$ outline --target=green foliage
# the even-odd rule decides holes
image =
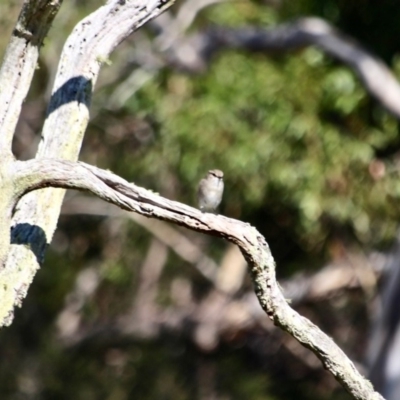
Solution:
[[[223,53],[212,65],[208,73],[195,79],[175,72],[168,73],[162,81],[151,82],[127,105],[132,113],[149,111],[149,104],[153,104],[152,115],[161,127],[156,141],[142,156],[140,163],[131,164],[131,175],[153,174],[154,184],[166,169],[179,176],[180,186],[179,200],[192,203],[197,180],[206,170],[215,167],[223,169],[226,176],[225,213],[240,218],[242,214],[262,208],[287,207],[296,215],[292,228],[298,233],[300,241],[311,243],[329,234],[332,225],[350,226],[359,240],[370,243],[378,243],[393,234],[396,224],[391,223],[395,210],[386,205],[387,218],[382,213],[382,206],[396,185],[395,177],[386,175],[380,183],[370,176],[369,167],[376,156],[376,151],[397,142],[397,125],[393,119],[378,109],[372,117],[365,118],[371,105],[365,92],[355,76],[346,68],[334,65],[316,50],[312,49],[293,57],[274,60],[237,52]],[[376,219],[380,227],[372,233],[371,222]]]
[[[382,152],[390,154],[398,147],[398,123],[372,101],[353,72],[346,66],[338,65],[318,50],[310,48],[295,54],[272,58],[241,52],[224,52],[214,60],[206,74],[193,77],[167,69],[156,79],[149,82],[126,103],[125,113],[153,122],[153,139],[144,146],[138,145],[134,153],[121,149],[114,170],[169,197],[192,204],[198,180],[209,168],[221,168],[225,171],[226,189],[222,209],[226,215],[257,221],[256,226],[263,231],[264,225],[257,215],[267,209],[271,218],[279,220],[284,209],[290,214],[290,225],[295,241],[311,249],[314,243],[327,243],[338,227],[344,227],[367,246],[376,245],[390,240],[396,229],[397,207],[387,202],[388,197],[396,196],[396,175],[384,173],[381,177],[372,176],[370,168]],[[323,6],[310,2],[287,5],[280,9],[268,9],[255,2],[218,5],[207,10],[197,23],[201,26],[208,22],[231,26],[277,24],[280,18],[305,10],[311,10],[326,17],[338,15],[338,5],[331,2]],[[383,160],[384,168],[390,167],[392,159]],[[107,95],[107,90],[100,94],[100,101]]]

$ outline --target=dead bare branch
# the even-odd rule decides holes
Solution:
[[[275,263],[267,243],[255,228],[246,223],[219,215],[205,213],[181,203],[169,200],[145,189],[138,187],[111,173],[83,163],[48,159],[46,160],[33,160],[19,163],[14,175],[19,187],[23,188],[23,193],[48,186],[84,190],[90,191],[99,197],[124,209],[133,211],[142,215],[172,222],[192,230],[221,237],[238,246],[248,263],[258,301],[265,312],[272,321],[317,355],[323,364],[355,399],[383,399],[380,395],[374,391],[372,385],[357,370],[354,365],[334,342],[317,327],[290,307],[279,288],[275,275]]]
[[[381,59],[371,54],[353,39],[345,35],[320,18],[303,18],[291,23],[282,25],[269,30],[253,29],[244,29],[240,30],[224,29],[211,30],[208,34],[201,35],[201,40],[197,38],[196,43],[201,43],[201,53],[209,55],[224,48],[237,48],[260,52],[277,52],[298,50],[307,46],[315,46],[330,55],[348,65],[360,78],[368,92],[373,96],[390,112],[400,119],[400,86],[393,74]]]
[[[128,1],[110,0],[78,24],[64,46],[59,65],[38,152],[36,158],[55,158],[77,160],[89,116],[89,108],[93,89],[101,66],[107,62],[110,54],[120,42],[151,19],[157,16],[173,4],[173,0],[158,0],[150,1],[134,0]],[[0,238],[0,261],[2,268],[0,272],[0,295],[2,299],[0,310],[1,325],[8,325],[12,322],[14,306],[20,305],[35,274],[43,259],[44,250],[54,234],[64,194],[63,190],[52,189],[32,192],[25,196],[14,210],[10,206],[14,203],[14,197],[20,190],[14,186],[11,175],[14,168],[18,169],[11,154],[11,140],[12,134],[7,131],[2,139],[7,149],[1,149],[3,158],[0,167],[1,185],[0,196],[0,224],[2,231]],[[35,4],[41,6],[61,3],[57,1],[26,1],[27,5],[23,20],[35,23],[51,22],[51,11],[45,12],[46,18],[36,19],[38,10],[29,6]],[[30,60],[24,59],[24,53],[14,57],[7,71],[18,68],[19,63],[31,63],[35,56],[35,52],[29,53]],[[12,112],[14,114],[24,96],[19,94]],[[23,91],[29,89],[29,82],[25,80]],[[12,227],[12,237],[10,246],[10,227]],[[10,211],[14,211],[12,223]],[[32,68],[28,68],[27,77],[30,73]],[[45,28],[39,36],[46,33]],[[21,46],[27,45],[24,40]]]
[[[148,50],[157,52],[164,51],[164,66],[168,65],[194,73],[204,72],[213,56],[227,49],[238,49],[251,52],[261,52],[268,55],[296,51],[310,46],[314,46],[329,55],[339,60],[350,67],[358,76],[368,92],[379,101],[381,105],[396,117],[400,119],[400,87],[399,83],[394,75],[381,59],[373,55],[353,39],[347,36],[322,19],[309,17],[266,29],[260,28],[244,28],[232,29],[221,27],[214,27],[202,32],[191,35],[184,36],[182,31],[178,37],[174,36],[174,42]],[[168,31],[168,26],[172,18],[168,15],[156,22],[156,26],[161,26],[163,30]],[[124,86],[125,99],[129,97],[129,86]],[[131,89],[131,94],[138,89],[138,82],[135,80],[135,87]],[[153,67],[152,74],[156,73]],[[160,70],[162,65],[158,65]]]
[[[0,149],[3,158],[7,155],[11,158],[11,144],[14,133],[21,110],[22,104],[29,90],[32,78],[37,65],[40,47],[62,3],[62,0],[53,1],[45,0],[36,0],[34,1],[24,1],[24,3],[7,49],[0,71],[0,102],[2,106],[0,109],[0,125],[2,134],[0,136]]]

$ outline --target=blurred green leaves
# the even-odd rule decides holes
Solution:
[[[385,112],[379,111],[378,118],[368,115],[369,108],[375,109],[357,78],[346,67],[335,65],[313,48],[295,55],[273,59],[241,52],[224,52],[215,60],[205,75],[192,77],[171,71],[165,75],[163,81],[154,81],[145,86],[136,99],[127,104],[132,113],[140,112],[141,104],[153,104],[153,114],[161,127],[158,141],[140,161],[145,166],[151,164],[153,172],[158,176],[165,167],[178,174],[181,187],[179,200],[190,203],[199,177],[208,169],[216,167],[224,169],[226,180],[225,211],[240,219],[242,211],[257,213],[257,209],[279,205],[295,211],[295,227],[301,240],[310,241],[329,234],[332,223],[351,227],[358,238],[364,240],[366,231],[371,228],[369,222],[377,218],[384,224],[381,206],[389,192],[381,191],[372,198],[368,195],[377,183],[371,176],[368,169],[378,148],[389,146],[397,135],[397,124]],[[369,235],[376,243],[385,238]]]

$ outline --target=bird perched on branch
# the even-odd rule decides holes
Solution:
[[[216,210],[219,205],[221,201],[224,188],[223,175],[223,171],[216,169],[208,171],[207,176],[200,181],[197,194],[198,196],[198,204],[201,211],[206,212],[212,212]]]

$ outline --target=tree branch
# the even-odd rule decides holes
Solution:
[[[2,106],[0,109],[0,126],[1,130],[0,141],[0,151],[3,158],[7,155],[11,158],[11,148],[12,140],[23,102],[28,92],[35,69],[36,70],[40,47],[61,5],[62,0],[53,1],[47,0],[25,0],[23,6],[6,52],[0,72],[0,103]]]
[[[102,64],[107,62],[109,55],[121,41],[149,20],[157,16],[172,4],[174,0],[156,0],[152,1],[132,0],[109,0],[106,4],[80,22],[68,39],[62,53],[48,110],[48,115],[42,133],[42,138],[36,159],[56,157],[62,159],[77,160],[84,134],[89,118],[89,108],[92,92]],[[20,188],[16,187],[8,174],[21,167],[5,152],[0,171],[0,226],[2,230],[0,241],[0,279],[3,284],[0,288],[0,325],[8,325],[12,322],[14,306],[20,305],[35,274],[43,259],[44,250],[51,240],[57,223],[64,194],[63,190],[51,189],[29,193],[21,199],[15,209],[12,223],[8,213],[15,194],[20,195]],[[25,62],[24,54],[20,54],[17,58],[13,58],[14,66],[9,67],[18,69],[18,65]],[[36,4],[59,3],[41,0],[32,2]],[[24,85],[28,88],[30,83],[25,81]],[[12,230],[10,244],[10,225]]]
[[[392,73],[382,60],[366,51],[362,46],[353,39],[345,35],[322,19],[316,18],[302,18],[291,24],[285,24],[270,31],[250,30],[234,31],[230,30],[218,32],[213,36],[216,42],[233,48],[244,47],[253,51],[282,51],[295,50],[307,46],[314,45],[323,51],[350,66],[359,77],[365,86],[366,90],[372,95],[390,112],[400,119],[400,86]]]
[[[267,29],[253,28],[232,29],[221,27],[217,27],[188,37],[180,36],[166,49],[167,59],[170,64],[192,72],[199,72],[204,71],[213,55],[224,50],[232,48],[253,52],[262,52],[268,54],[293,51],[310,46],[315,46],[326,53],[346,64],[357,74],[368,92],[374,97],[391,113],[397,118],[400,118],[400,86],[396,78],[383,61],[369,52],[353,39],[338,30],[322,19],[311,18],[302,18],[295,21]],[[160,19],[156,24],[161,24],[164,19]]]
[[[324,365],[355,399],[383,399],[380,395],[374,391],[372,385],[358,372],[353,364],[334,342],[309,320],[301,316],[288,305],[278,286],[275,275],[275,263],[268,245],[265,240],[255,228],[246,223],[219,215],[205,213],[184,204],[164,198],[150,191],[128,182],[110,172],[82,163],[48,159],[46,160],[33,160],[19,163],[15,171],[15,178],[20,188],[20,195],[29,191],[49,186],[90,191],[99,197],[124,209],[136,212],[145,216],[164,220],[178,224],[192,230],[221,237],[238,246],[248,263],[258,301],[265,312],[274,323],[290,334],[304,346],[313,351]]]

